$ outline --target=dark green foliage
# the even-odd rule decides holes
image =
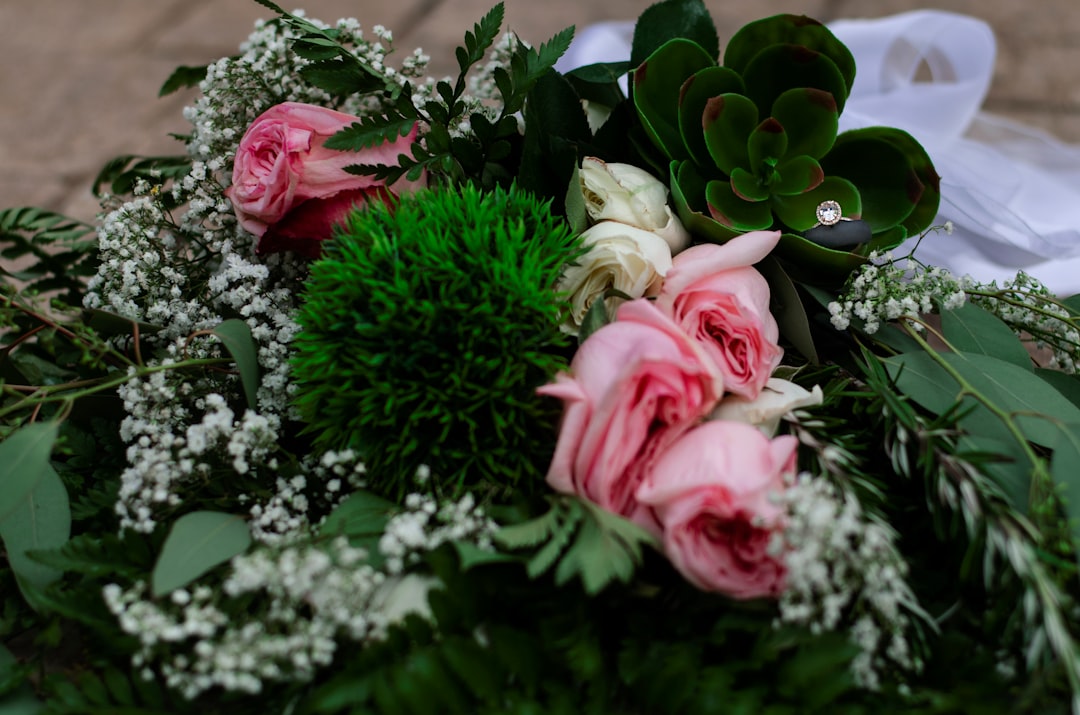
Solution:
[[[137,181],[144,180],[153,185],[163,185],[182,178],[190,172],[192,160],[189,156],[166,156],[142,157],[135,155],[121,155],[108,162],[99,172],[92,185],[94,196],[103,196],[102,186],[107,186],[107,192],[120,196],[132,194]],[[166,192],[159,195],[165,207],[170,209],[176,207],[176,202],[170,193]]]
[[[558,408],[534,392],[566,364],[563,355],[570,340],[557,328],[563,307],[553,291],[564,264],[578,255],[578,243],[563,223],[550,214],[546,205],[515,189],[484,194],[473,188],[422,193],[405,199],[392,210],[382,206],[355,213],[313,268],[299,319],[301,326],[294,366],[298,402],[318,447],[360,449],[374,483],[397,495],[408,489],[417,466],[424,464],[442,481],[459,486],[489,482],[504,488],[537,484],[550,458]]]
[[[84,280],[96,271],[97,263],[96,250],[97,244],[93,226],[47,210],[26,207],[0,210],[0,256],[5,264],[0,270],[0,284],[13,280],[22,283],[24,288],[44,292],[58,291],[61,298],[74,305],[81,301]]]

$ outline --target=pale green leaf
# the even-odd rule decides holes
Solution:
[[[473,542],[457,540],[452,543],[458,557],[460,569],[463,573],[477,566],[495,563],[508,563],[521,561],[518,557],[498,551],[482,548]]]
[[[154,596],[161,596],[186,585],[216,566],[245,551],[251,543],[250,532],[244,520],[237,516],[218,512],[200,511],[184,515],[174,523],[166,539],[152,573],[151,582]]]
[[[254,410],[257,405],[256,396],[259,383],[259,369],[257,359],[257,349],[249,327],[242,319],[231,319],[223,322],[213,329],[212,334],[220,338],[236,363],[238,369],[248,405]]]
[[[9,434],[0,444],[0,465],[4,465],[4,475],[0,488],[0,520],[6,519],[14,510],[18,508],[50,469],[49,460],[58,432],[57,424],[50,422],[40,422],[27,425]]]
[[[999,318],[973,303],[966,303],[959,308],[941,312],[942,328],[945,338],[957,351],[990,356],[1015,364],[1028,370],[1033,370],[1031,355],[1009,327]]]
[[[319,529],[320,534],[324,536],[341,535],[351,537],[381,535],[389,519],[390,514],[397,508],[393,503],[366,491],[358,491],[351,494],[329,514]]]
[[[44,474],[35,487],[19,506],[0,522],[0,534],[12,569],[15,573],[21,588],[26,584],[40,590],[62,577],[61,571],[28,558],[27,551],[60,548],[69,540],[71,529],[71,514],[67,490],[62,480],[52,467],[46,463]]]

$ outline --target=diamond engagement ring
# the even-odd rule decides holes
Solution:
[[[816,209],[816,215],[818,222],[811,228],[817,228],[823,226],[832,226],[842,221],[851,221],[852,219],[843,216],[841,206],[837,201],[831,200],[827,200],[820,203]]]

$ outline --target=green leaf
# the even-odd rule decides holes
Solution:
[[[1059,425],[1080,423],[1080,409],[1031,371],[1000,359],[975,353],[941,353],[938,357],[952,368],[980,394],[1002,411],[1008,413],[1028,440],[1047,447],[1058,441]],[[921,352],[898,355],[882,360],[901,391],[935,414],[942,414],[954,408],[962,396],[959,384],[932,355]],[[964,421],[964,427],[976,434],[999,435],[1001,421],[987,410],[975,410]]]
[[[788,156],[804,155],[819,159],[824,156],[833,146],[836,140],[838,129],[839,109],[831,93],[811,88],[801,87],[787,90],[778,97],[772,106],[771,114],[784,128],[788,137]]]
[[[1027,513],[1029,506],[1029,496],[1031,484],[1032,464],[1018,442],[981,435],[961,435],[957,442],[957,455],[969,462],[979,464],[981,468],[1001,489],[1011,507],[1022,513]]]
[[[563,556],[555,573],[556,583],[562,585],[575,576],[580,577],[587,594],[596,595],[615,579],[628,584],[643,559],[643,547],[647,545],[657,547],[655,538],[639,526],[622,517],[607,511],[587,501],[581,501],[586,514],[572,544]]]
[[[747,89],[746,94],[757,106],[762,116],[770,116],[774,104],[788,90],[800,88],[811,88],[831,94],[840,114],[843,110],[847,94],[844,77],[832,60],[823,54],[792,45],[780,44],[764,48],[754,56],[741,73]]]
[[[855,60],[848,48],[820,22],[805,16],[783,14],[769,17],[747,24],[737,31],[725,48],[723,64],[742,74],[762,49],[774,45],[802,46],[825,55],[835,64],[844,80],[845,98],[853,83],[856,71]],[[837,98],[841,103],[843,98]]]
[[[734,192],[730,182],[718,180],[708,182],[706,189],[706,199],[709,212],[714,219],[721,224],[732,228],[740,232],[769,229],[773,222],[772,211],[768,202],[755,202],[747,201]]]
[[[0,534],[7,552],[9,562],[21,588],[26,584],[36,589],[41,589],[58,580],[63,575],[61,571],[31,560],[26,553],[31,550],[53,549],[62,547],[70,538],[71,524],[71,514],[67,491],[63,481],[51,466],[46,465],[45,472],[27,498],[22,501],[20,506],[0,521]]]
[[[637,20],[632,41],[630,65],[635,68],[657,49],[673,38],[681,38],[696,43],[714,62],[719,55],[719,40],[716,28],[705,4],[699,0],[667,0],[654,4],[646,9]]]
[[[614,107],[626,98],[619,84],[619,80],[629,72],[629,62],[609,62],[593,64],[571,70],[564,75],[574,88],[580,98],[607,107]]]
[[[729,175],[738,167],[748,169],[752,168],[748,144],[750,137],[759,123],[759,113],[754,104],[743,95],[727,93],[711,98],[706,102],[704,112],[700,119],[709,156],[717,168]],[[700,162],[706,157],[695,157]]]
[[[742,95],[745,90],[741,77],[729,68],[716,66],[711,66],[697,72],[685,81],[680,90],[678,112],[679,127],[684,144],[690,156],[700,162],[708,161],[709,153],[702,126],[703,118],[709,100],[720,95]],[[739,152],[744,151],[746,142]]]
[[[682,84],[695,73],[706,68],[716,66],[715,59],[699,45],[689,40],[679,38],[667,42],[650,55],[647,60],[637,66],[633,76],[633,98],[636,111],[643,127],[653,143],[670,159],[688,158],[686,149],[683,144],[679,115],[679,98]]]
[[[609,316],[606,307],[606,301],[604,297],[600,297],[591,304],[583,319],[577,336],[579,344],[583,343],[587,338],[602,327],[610,322]]]
[[[44,710],[44,704],[37,699],[31,686],[27,683],[17,687],[12,691],[0,698],[0,715],[36,715]],[[5,646],[0,645],[0,680],[5,681],[18,677],[19,664],[17,660]]]
[[[53,471],[49,460],[58,432],[58,426],[52,422],[40,422],[27,425],[9,434],[0,444],[0,464],[4,465],[5,477],[0,494],[0,521],[5,520],[22,506],[27,497],[35,490],[40,481],[48,477]]]
[[[1001,359],[1029,370],[1033,370],[1031,357],[1027,350],[1009,327],[999,318],[969,301],[959,308],[941,312],[941,320],[944,337],[957,351],[982,354]]]
[[[333,509],[319,528],[319,533],[323,536],[342,535],[350,537],[361,536],[381,535],[391,515],[397,508],[395,504],[370,492],[361,490],[352,493]]]
[[[1075,375],[1062,372],[1058,370],[1043,368],[1036,368],[1034,373],[1049,384],[1071,402],[1080,408],[1080,376]]]
[[[237,365],[247,402],[250,408],[257,409],[257,392],[259,384],[259,368],[257,358],[257,348],[249,327],[242,319],[231,319],[223,322],[210,332],[221,339]]]
[[[166,539],[151,575],[152,592],[156,598],[186,585],[218,565],[245,551],[251,545],[251,536],[247,525],[241,517],[217,512],[199,511],[184,515],[174,523]]]
[[[1051,475],[1060,490],[1065,502],[1065,510],[1068,517],[1074,547],[1080,560],[1080,522],[1080,422],[1076,423],[1058,425],[1057,438],[1053,445],[1053,454],[1051,462]]]
[[[301,67],[299,73],[304,80],[334,96],[342,97],[365,94],[381,90],[384,86],[383,78],[370,72],[363,64],[353,58],[337,57],[333,59],[323,60]]]
[[[845,132],[838,137],[838,141],[849,141],[853,138],[867,137],[890,144],[906,157],[907,165],[921,190],[914,207],[902,223],[907,236],[914,236],[931,226],[937,214],[940,202],[940,179],[926,150],[915,138],[902,130],[892,127],[869,127]],[[899,242],[890,245],[879,244],[875,237],[875,245],[870,248],[884,250],[897,246]],[[914,182],[910,189],[910,196],[914,198],[917,188]]]
[[[875,138],[865,133],[845,132],[838,137],[835,146],[820,162],[826,174],[840,176],[851,182],[857,189],[862,201],[861,218],[867,222],[875,233],[903,224],[920,201],[924,188],[905,154],[889,142]],[[854,216],[842,202],[846,215]]]
[[[781,263],[770,256],[755,266],[768,281],[770,288],[770,311],[776,319],[782,336],[786,339],[812,364],[817,364],[819,359],[807,313],[798,290]]]
[[[408,105],[395,108],[382,117],[376,116],[365,117],[333,134],[323,145],[327,148],[342,151],[359,151],[363,149],[394,141],[410,132],[417,120],[416,112]]]
[[[827,175],[823,181],[811,190],[798,194],[786,196],[773,194],[772,205],[781,221],[795,231],[807,231],[817,223],[816,211],[819,204],[827,200],[837,201],[841,206],[845,216],[849,218],[858,218],[862,212],[862,207],[860,193],[852,183],[837,176]]]
[[[181,65],[175,69],[163,84],[159,91],[159,97],[163,97],[173,93],[181,89],[189,88],[197,86],[205,77],[209,66],[189,66]]]
[[[574,232],[580,234],[588,228],[588,215],[585,200],[580,181],[580,165],[575,162],[572,174],[568,186],[564,202],[567,220]]]
[[[501,552],[481,548],[472,542],[456,540],[452,543],[459,560],[459,567],[462,572],[467,571],[475,567],[495,563],[508,563],[519,562],[520,558]]]
[[[820,185],[824,179],[824,173],[819,163],[813,157],[806,155],[800,155],[785,159],[777,168],[780,179],[772,188],[772,193],[778,195],[798,195],[813,189]]]

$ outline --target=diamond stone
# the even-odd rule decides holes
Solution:
[[[816,210],[816,216],[821,225],[826,226],[831,226],[839,222],[842,216],[842,209],[838,202],[832,200],[828,200],[819,204]]]

